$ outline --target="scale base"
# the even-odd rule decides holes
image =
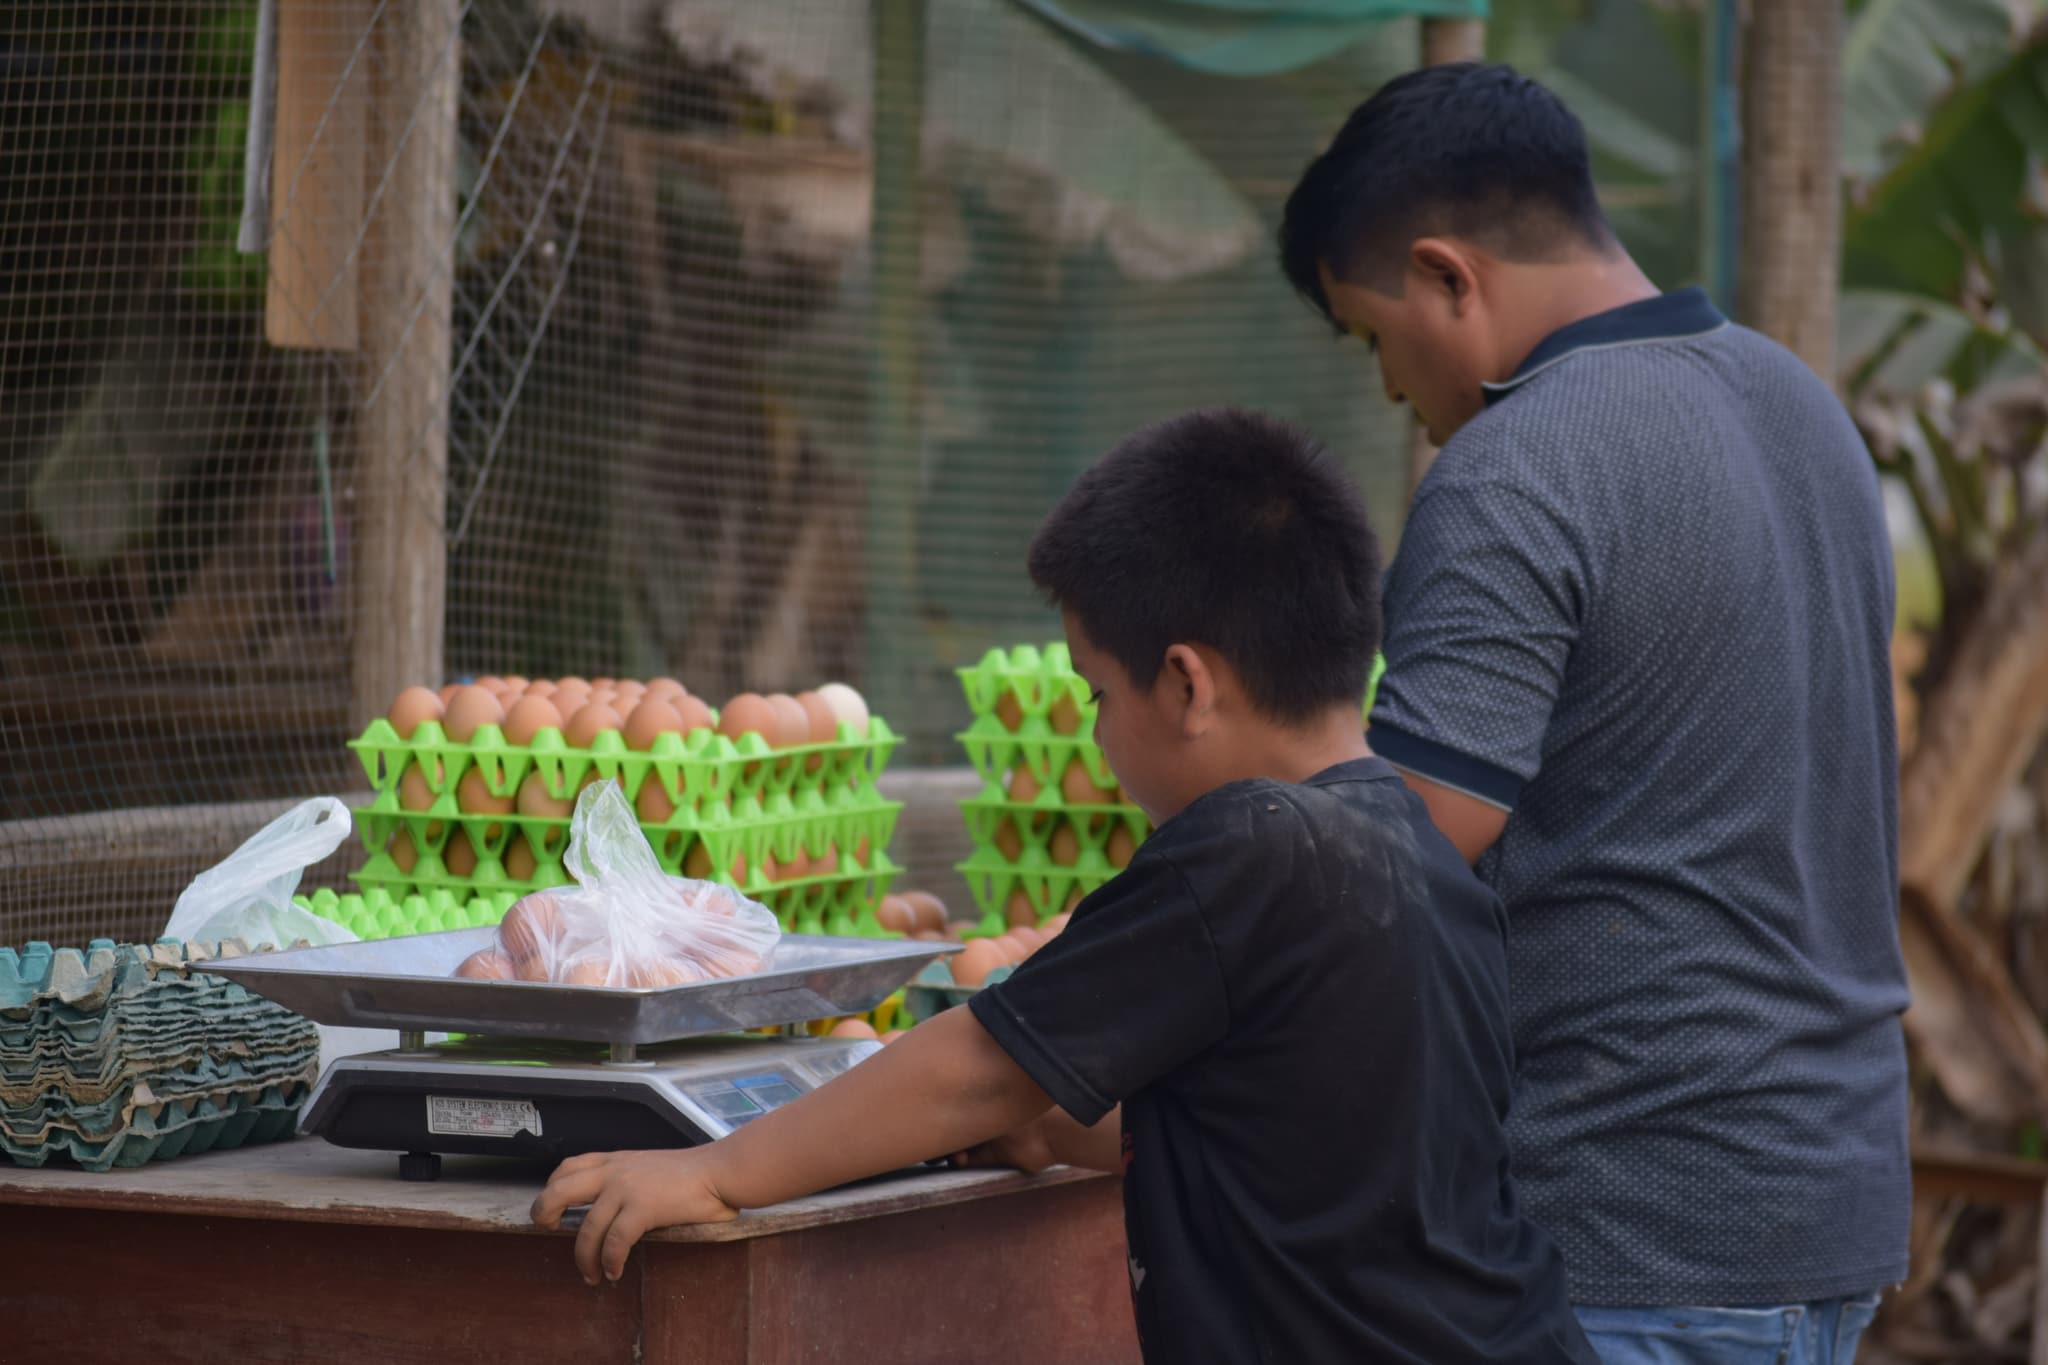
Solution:
[[[880,1048],[871,1041],[727,1035],[641,1048],[631,1065],[613,1062],[605,1045],[474,1038],[434,1046],[421,1053],[398,1050],[341,1058],[330,1066],[307,1103],[301,1128],[338,1146],[398,1152],[402,1180],[435,1180],[443,1154],[496,1155],[552,1163],[586,1152],[682,1147],[712,1141],[833,1078]]]

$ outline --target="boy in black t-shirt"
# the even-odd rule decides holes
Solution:
[[[632,1244],[652,1226],[717,1219],[953,1151],[1030,1166],[1057,1160],[1123,1172],[1132,1295],[1148,1361],[1594,1363],[1567,1304],[1560,1255],[1517,1207],[1503,1130],[1511,1083],[1502,908],[1435,830],[1421,803],[1363,741],[1358,709],[1379,635],[1378,551],[1357,493],[1311,440],[1267,418],[1215,410],[1144,429],[1083,474],[1040,531],[1030,552],[1031,575],[1061,609],[1076,669],[1096,691],[1095,736],[1123,787],[1158,827],[1126,870],[1076,908],[1068,928],[1006,980],[923,1025],[839,1079],[705,1148],[578,1157],[562,1164],[533,1208],[536,1222],[554,1228],[567,1206],[591,1204],[575,1246],[584,1278],[617,1277]]]

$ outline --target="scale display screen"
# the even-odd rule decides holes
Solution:
[[[709,1114],[727,1124],[729,1128],[736,1128],[797,1098],[803,1092],[781,1073],[762,1073],[719,1080],[691,1087],[688,1094]]]

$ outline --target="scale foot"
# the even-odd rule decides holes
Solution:
[[[410,1152],[399,1155],[399,1176],[404,1181],[422,1182],[437,1180],[440,1174],[442,1161],[440,1155],[432,1153]]]

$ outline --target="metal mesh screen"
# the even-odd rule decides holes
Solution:
[[[993,645],[1054,634],[1020,567],[1029,531],[1075,471],[1135,425],[1199,403],[1252,403],[1307,422],[1353,465],[1391,531],[1403,492],[1406,433],[1358,349],[1342,348],[1287,293],[1271,261],[1271,226],[1294,175],[1360,93],[1416,58],[1413,25],[1290,76],[1234,81],[1086,50],[1009,0],[892,0],[883,24],[850,0],[277,0],[118,5],[59,0],[0,12],[0,309],[0,941],[151,935],[182,885],[294,798],[361,786],[345,741],[404,683],[480,672],[680,677],[705,698],[849,679],[912,741],[898,764],[953,764],[965,707],[951,671]],[[911,884],[953,856],[923,837]],[[311,880],[334,883],[359,855],[347,850]]]

